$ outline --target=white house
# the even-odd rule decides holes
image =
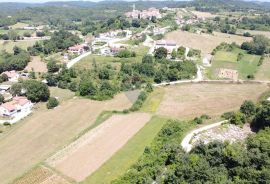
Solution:
[[[163,47],[167,49],[168,53],[172,53],[172,52],[174,49],[177,50],[177,45],[175,41],[163,40],[158,40],[160,41],[156,41],[155,45],[155,49],[157,49],[161,47]]]
[[[19,96],[15,96],[12,101],[4,103],[0,106],[0,115],[3,116],[8,117],[12,117],[12,118],[17,116],[17,115],[21,113],[26,113],[24,114],[31,112],[32,106],[33,108],[33,103],[30,101],[25,97]]]
[[[20,77],[19,73],[18,73],[14,70],[10,71],[6,71],[1,74],[2,76],[3,74],[7,75],[9,81],[14,82],[18,82],[19,77]]]
[[[5,93],[10,89],[11,85],[0,85],[0,92],[1,94]]]

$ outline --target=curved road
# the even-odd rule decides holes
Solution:
[[[203,131],[208,130],[221,125],[222,124],[228,122],[228,120],[224,120],[222,121],[208,125],[201,127],[192,131],[185,136],[181,143],[182,148],[187,152],[190,152],[192,148],[192,147],[194,145],[190,144],[190,142],[194,135],[195,135]]]

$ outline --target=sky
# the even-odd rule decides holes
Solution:
[[[75,0],[0,0],[0,2],[21,2],[36,3],[42,3],[47,2],[51,1],[49,2],[55,1],[59,1],[57,2],[62,1],[77,1]],[[258,0],[256,1],[261,1],[270,2],[270,0]],[[84,0],[87,1],[93,1],[97,2],[95,1],[101,1],[99,0]]]

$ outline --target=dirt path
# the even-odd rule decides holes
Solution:
[[[53,110],[47,111],[49,110],[38,111],[34,112],[32,116],[26,119],[15,127],[11,132],[1,138],[0,143],[0,183],[3,184],[10,182],[30,169],[35,165],[43,160],[69,142],[75,137],[79,135],[81,131],[92,125],[99,114],[105,110],[122,110],[130,107],[132,103],[130,101],[124,94],[120,94],[110,101],[102,102],[93,101],[86,99],[73,99],[69,100],[65,103],[61,104],[61,106]]]
[[[194,130],[187,134],[184,138],[181,143],[182,148],[187,152],[190,152],[192,148],[192,144],[190,144],[190,142],[194,135],[195,135],[199,133],[213,128],[221,125],[222,124],[227,122],[227,120],[223,120],[225,121],[222,121],[212,124],[201,127]]]
[[[64,149],[60,151],[46,161],[51,166],[62,172],[64,174],[78,181],[82,181],[88,176],[96,170],[112,156],[116,152],[146,124],[150,119],[152,115],[145,113],[134,113],[126,115],[114,115],[99,126],[92,130],[87,133]]]

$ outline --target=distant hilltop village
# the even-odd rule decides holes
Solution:
[[[158,11],[160,10],[155,8],[150,8],[147,10],[139,11],[141,10],[136,10],[135,4],[133,4],[133,11],[125,13],[125,14],[128,18],[137,19],[151,19],[152,17],[156,17],[157,19],[162,18],[162,14]]]

